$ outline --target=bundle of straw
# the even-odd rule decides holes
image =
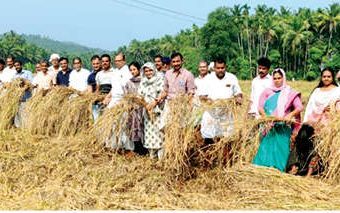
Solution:
[[[19,105],[22,98],[26,90],[30,90],[31,85],[28,81],[19,78],[14,80],[10,83],[6,84],[5,86],[0,89],[0,103],[1,101],[0,108],[0,129],[8,129],[12,127],[14,118],[19,109]]]
[[[76,93],[76,91],[66,87],[56,87],[47,92],[41,91],[35,94],[27,103],[25,108],[25,112],[26,118],[25,118],[23,127],[33,134],[38,134],[50,136],[56,136],[59,134],[62,123],[65,117],[69,112],[70,109],[64,107],[67,102],[69,98],[72,94]]]
[[[320,155],[325,167],[324,176],[328,181],[334,184],[340,184],[340,114],[334,110],[330,115],[330,119],[328,125],[321,128],[317,133],[314,141],[315,143],[315,148],[316,152]]]

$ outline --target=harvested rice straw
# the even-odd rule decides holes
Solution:
[[[224,137],[216,141],[212,146],[208,153],[210,157],[211,165],[215,159],[214,163],[221,167],[230,167],[241,164],[247,163],[251,163],[257,152],[258,148],[260,144],[260,133],[264,127],[270,129],[274,122],[284,122],[288,124],[291,124],[295,122],[295,120],[279,119],[272,117],[268,117],[255,120],[249,120],[244,122],[240,125],[240,121],[238,121],[240,126],[239,127],[235,129],[235,133],[229,137]]]
[[[315,148],[316,152],[320,155],[325,167],[324,176],[330,183],[336,184],[340,184],[340,116],[339,112],[333,111],[330,115],[330,120],[327,126],[322,127],[319,132],[317,131],[315,143]]]
[[[340,209],[340,185],[332,186],[317,179],[298,177],[285,174],[273,169],[246,165],[241,165],[226,169],[198,170],[196,178],[180,183],[169,180],[165,171],[152,161],[147,158],[133,158],[127,159],[122,156],[103,151],[98,144],[84,143],[84,139],[87,135],[79,134],[75,137],[53,138],[28,135],[21,131],[8,130],[0,133],[0,187],[0,209],[13,210],[23,209],[38,210],[86,210],[129,209],[133,210],[148,209],[176,209],[180,210],[189,209],[215,210],[248,209],[272,209],[327,210]]]
[[[141,106],[145,107],[147,104],[143,98],[139,96],[135,95],[125,95],[122,99],[117,105],[110,109],[106,108],[103,113],[96,122],[90,130],[90,134],[94,136],[96,141],[103,145],[108,143],[112,136],[116,137],[115,143],[120,143],[120,137],[123,133],[127,133],[129,136],[126,125],[129,117],[133,110]]]
[[[13,125],[14,118],[17,112],[18,112],[20,101],[23,96],[24,95],[26,90],[30,90],[31,85],[30,84],[27,80],[21,79],[15,79],[10,83],[6,84],[6,86],[1,88],[0,91],[0,121],[1,119],[0,125],[0,129],[8,129],[12,127]]]
[[[195,139],[195,132],[194,120],[192,116],[192,108],[189,103],[190,103],[190,96],[178,96],[172,100],[167,102],[168,112],[166,116],[166,125],[164,129],[165,134],[164,149],[164,155],[162,161],[164,167],[174,178],[179,179],[184,179],[192,177],[194,174],[190,160],[191,151],[197,149],[198,145]]]
[[[71,95],[76,93],[76,91],[72,89],[65,87],[56,87],[47,92],[41,91],[34,95],[27,103],[25,109],[26,118],[23,127],[33,134],[38,134],[50,136],[55,136],[59,135],[61,126],[66,114],[67,114],[70,109],[66,108],[63,108]]]
[[[103,95],[98,97],[98,96],[94,94],[90,93],[82,94],[75,97],[69,98],[69,100],[64,103],[62,107],[63,109],[67,110],[67,114],[63,113],[64,117],[61,124],[59,132],[59,136],[75,135],[75,134],[88,131],[93,124],[92,106],[95,101],[100,101],[104,99]]]
[[[220,209],[220,206],[225,206],[224,209],[238,209],[259,210],[298,209],[302,210],[340,209],[340,185],[334,187],[313,178],[307,178],[286,174],[274,169],[246,164],[233,167],[225,170],[217,169],[211,170],[205,173],[201,173],[200,178],[196,180],[191,180],[186,184],[189,188],[181,191],[183,199],[186,199],[186,193],[191,192],[192,197],[195,193],[202,194],[209,194],[206,199],[203,198],[205,202],[215,201],[216,204],[214,209]]]

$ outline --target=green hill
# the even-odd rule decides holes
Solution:
[[[109,52],[107,51],[102,49],[96,48],[92,48],[88,47],[72,42],[65,42],[54,40],[48,37],[39,35],[28,35],[22,34],[21,36],[29,43],[35,44],[39,47],[43,48],[52,52],[62,53],[66,52],[69,54],[77,55],[90,52],[96,53],[100,54],[104,52]]]

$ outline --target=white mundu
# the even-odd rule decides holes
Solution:
[[[202,117],[201,128],[201,133],[203,138],[213,138],[217,136],[230,136],[233,131],[233,118],[231,113],[225,113],[225,110],[217,109],[213,109],[208,111],[205,111]],[[213,100],[222,99],[229,99],[234,97],[242,93],[242,92],[237,79],[236,76],[230,73],[226,72],[224,77],[221,79],[217,78],[216,74],[211,75],[209,79],[208,92],[208,98]]]

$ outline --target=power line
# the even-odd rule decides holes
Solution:
[[[206,20],[202,18],[194,16],[180,12],[170,9],[158,6],[159,5],[156,5],[149,3],[139,0],[130,0],[138,3],[139,3],[143,5],[151,7],[165,11],[171,13],[178,15],[179,15],[191,18],[199,21],[203,21],[205,22]]]
[[[182,21],[186,21],[191,23],[195,22],[191,19],[186,18],[182,17],[174,16],[170,14],[166,13],[164,13],[158,10],[154,10],[149,8],[141,7],[141,6],[129,3],[118,0],[111,0],[112,2],[119,3],[119,4],[127,6],[132,7],[143,10],[143,11],[147,11],[152,13],[153,14],[157,13],[164,16],[170,17],[174,19],[176,19]]]

